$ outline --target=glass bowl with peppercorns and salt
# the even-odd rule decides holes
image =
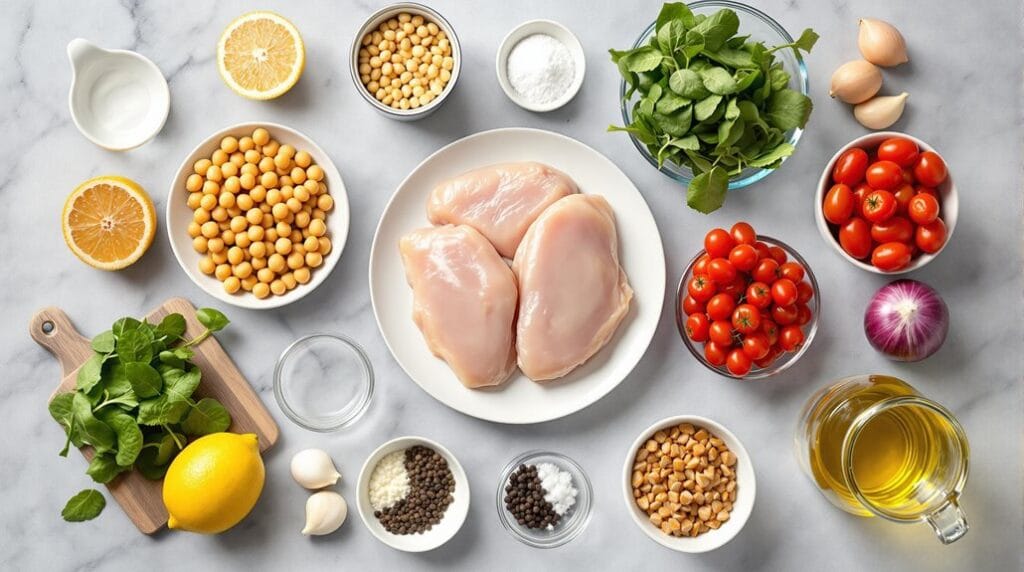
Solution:
[[[529,451],[518,456],[509,462],[502,472],[498,485],[496,500],[499,519],[506,530],[519,541],[536,548],[553,548],[566,544],[575,538],[586,528],[591,516],[593,491],[589,480],[582,468],[573,460],[562,454],[544,451]]]

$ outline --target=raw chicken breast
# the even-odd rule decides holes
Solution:
[[[462,383],[470,388],[498,385],[507,379],[515,368],[514,329],[518,293],[514,274],[488,241],[479,232],[468,226],[447,226],[419,229],[404,236],[400,241],[400,249],[408,282],[412,288],[414,299],[413,319],[421,331],[432,353],[447,362]]]
[[[605,199],[599,196],[578,194],[565,197],[546,209],[528,230],[515,255],[513,268],[520,284],[517,335],[518,364],[521,370],[535,382],[562,377],[597,353],[611,338],[628,311],[633,292],[618,259],[618,242],[614,213]]]
[[[534,161],[493,165],[469,171],[439,184],[432,192],[428,200],[427,211],[429,220],[435,224],[466,224],[476,229],[488,239],[503,257],[512,258],[527,229],[546,208],[563,197],[578,192],[575,182],[565,174],[549,166]]]

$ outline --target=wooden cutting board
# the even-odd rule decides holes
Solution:
[[[229,431],[237,433],[256,433],[261,451],[267,450],[278,441],[279,430],[274,420],[260,399],[215,338],[211,336],[193,348],[195,355],[192,361],[202,371],[202,380],[196,392],[198,397],[213,397],[222,403],[231,414],[232,422]],[[41,309],[31,320],[30,333],[32,338],[57,358],[63,370],[63,380],[50,398],[59,393],[73,390],[76,384],[77,369],[93,354],[89,340],[76,330],[65,312],[55,307]],[[143,533],[151,534],[165,526],[169,517],[162,500],[162,481],[150,481],[134,470],[122,474],[106,485],[109,491],[132,521]],[[187,322],[187,338],[193,338],[205,330],[195,317],[195,308],[187,299],[172,297],[146,317],[152,323],[157,323],[168,313],[181,313]],[[91,447],[82,447],[82,453],[88,460],[94,455]],[[83,472],[83,479],[92,482]]]

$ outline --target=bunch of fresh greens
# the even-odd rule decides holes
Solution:
[[[181,314],[169,314],[156,325],[129,317],[118,319],[110,329],[96,336],[91,343],[94,354],[78,371],[75,391],[58,394],[49,404],[50,415],[65,428],[67,439],[59,455],[67,456],[70,446],[90,445],[95,453],[86,472],[97,483],[108,483],[121,473],[135,468],[152,481],[162,478],[170,462],[185,445],[188,436],[199,436],[226,430],[231,424],[230,414],[222,404],[213,398],[191,399],[201,380],[201,371],[189,361],[193,356],[193,347],[230,323],[224,314],[214,309],[204,308],[197,311],[197,318],[207,330],[192,340],[185,340],[186,322]],[[70,499],[61,514],[69,521],[88,520],[98,515],[106,504],[97,490],[86,489]]]
[[[646,45],[627,51],[609,50],[628,87],[627,100],[636,93],[640,94],[632,109],[633,122],[626,127],[610,126],[609,131],[628,131],[657,158],[659,169],[666,160],[692,170],[695,176],[688,187],[687,205],[703,213],[711,213],[723,205],[729,178],[749,167],[776,169],[795,149],[786,139],[786,131],[805,126],[813,108],[810,98],[787,87],[791,78],[773,52],[783,49],[810,51],[819,36],[808,28],[795,43],[770,48],[748,36],[738,36],[739,18],[734,11],[724,8],[711,15],[694,15],[684,3],[665,3],[657,19],[654,34]]]

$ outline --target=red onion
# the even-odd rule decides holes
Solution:
[[[866,337],[873,347],[893,360],[911,362],[923,360],[937,351],[945,340],[949,326],[949,318],[946,304],[935,290],[922,282],[902,278],[883,287],[872,297],[865,312],[864,325]]]

